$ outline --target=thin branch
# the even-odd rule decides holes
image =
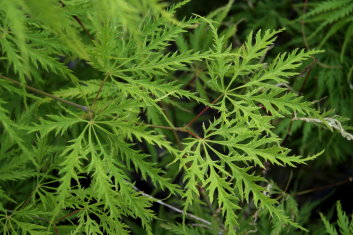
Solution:
[[[326,117],[328,118],[324,118],[324,119],[328,125],[339,132],[342,136],[343,137],[348,140],[351,141],[353,140],[353,134],[350,133],[345,130],[344,129],[340,121],[334,118],[332,118]],[[295,117],[291,119],[294,120],[299,120],[307,122],[322,123],[324,122],[320,119],[312,118],[308,118],[302,117],[303,118],[298,117]]]
[[[76,214],[81,211],[81,209],[77,209],[79,210],[76,210],[62,217],[61,217],[58,219],[56,221],[53,225],[55,232],[56,235],[59,235],[60,233],[57,227],[57,223],[58,223],[63,220],[71,216]]]
[[[342,69],[342,66],[340,65],[330,65],[323,63],[319,61],[318,60],[318,65],[319,65],[324,68],[331,69]]]
[[[191,125],[201,116],[209,109],[210,109],[210,106],[208,106],[205,108],[187,124],[183,127],[185,128],[189,127]],[[222,96],[223,98],[223,94],[222,94],[216,98],[211,104],[212,105],[216,103]]]
[[[202,138],[187,128],[191,125],[211,107],[209,106],[207,106],[198,114],[187,124],[183,127],[177,127],[161,126],[149,124],[141,123],[139,124],[147,125],[151,127],[157,128],[166,129],[170,130],[175,131],[185,132],[198,139],[202,139]],[[222,94],[216,98],[211,104],[212,105],[216,103],[222,96],[223,98],[223,94]]]
[[[93,41],[94,39],[93,37],[89,32],[82,22],[77,16],[73,15],[72,18],[74,18],[74,19],[81,27],[86,34],[90,39],[91,40]],[[61,1],[59,1],[63,8],[64,7],[67,6]]]
[[[98,99],[104,85],[108,77],[108,74],[107,74],[101,84],[94,100],[92,106],[94,106],[97,100]]]
[[[182,131],[186,132],[194,137],[198,139],[202,139],[202,138],[195,134],[191,131],[185,128],[181,128]]]
[[[66,215],[59,218],[56,222],[57,223],[71,216],[76,214],[81,211],[82,211],[82,209],[78,209]]]
[[[298,192],[293,195],[298,196],[299,196],[315,192],[320,191],[334,187],[348,183],[352,182],[353,181],[353,177],[348,177],[348,178],[342,181],[337,182],[332,184],[327,185],[318,187],[305,190]]]
[[[188,133],[189,134],[194,137],[198,139],[202,139],[201,137],[194,133],[190,130],[185,128],[186,127],[179,127],[163,126],[150,124],[144,123],[135,123],[137,124],[144,125],[154,128],[164,129],[169,130],[175,131]]]
[[[291,169],[290,174],[290,175],[284,190],[284,192],[287,192],[288,189],[292,179],[293,175],[293,171]]]
[[[17,85],[21,87],[25,87],[26,89],[42,95],[53,99],[67,104],[82,110],[83,111],[90,113],[94,113],[86,106],[80,105],[78,104],[67,100],[56,96],[38,89],[21,83],[15,80],[5,76],[1,75],[0,74],[0,78],[1,78],[12,83]]]
[[[210,226],[213,224],[211,222],[199,217],[189,213],[185,212],[182,210],[164,202],[154,197],[153,196],[146,193],[137,188],[136,186],[132,185],[133,189],[139,192],[144,196],[148,197],[154,200],[155,200],[155,202],[172,210],[178,213],[189,217],[193,219],[203,223]]]
[[[192,78],[190,80],[185,86],[186,89],[188,87],[191,86],[192,83],[197,79],[197,75],[195,73]]]
[[[144,123],[136,123],[139,124],[144,125],[154,128],[162,129],[171,130],[180,131],[185,132],[180,128],[176,127],[164,126],[156,125]]]
[[[172,130],[172,132],[178,147],[181,151],[182,147],[181,141],[178,134],[176,130]],[[163,103],[165,102],[161,102],[161,105],[165,114],[166,118],[170,120],[168,121],[171,122],[171,120],[170,113],[166,110],[168,110],[168,104],[167,106]],[[175,115],[174,117],[175,120]],[[175,114],[175,112],[173,113]]]
[[[86,28],[79,18],[76,16],[72,16],[75,20],[82,28],[86,34],[90,39],[91,40],[93,41],[94,39],[92,35],[90,33]]]
[[[286,195],[287,195],[287,191],[292,180],[293,175],[293,171],[291,169],[290,174],[288,180],[284,189],[281,194],[280,194],[274,199],[278,201],[280,199]]]

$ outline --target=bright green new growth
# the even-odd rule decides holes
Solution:
[[[207,17],[198,17],[177,21],[174,17],[175,10],[186,2],[168,8],[158,1],[142,0],[95,1],[81,0],[59,2],[43,0],[39,1],[1,0],[0,36],[1,54],[8,72],[0,76],[0,146],[0,231],[6,234],[42,234],[60,232],[74,234],[126,234],[138,222],[148,234],[153,234],[152,221],[160,216],[150,208],[156,199],[137,190],[134,181],[147,181],[158,192],[166,192],[171,200],[183,200],[185,231],[192,230],[186,212],[197,214],[210,221],[213,211],[203,205],[208,202],[211,208],[220,208],[220,219],[205,227],[205,231],[236,234],[239,226],[237,215],[243,206],[253,203],[256,209],[268,212],[277,221],[305,230],[289,217],[276,200],[265,193],[270,184],[261,173],[266,164],[295,167],[316,158],[320,153],[313,156],[297,156],[281,145],[282,140],[272,131],[278,119],[294,115],[326,121],[309,103],[280,84],[288,84],[288,78],[299,75],[299,66],[319,51],[296,50],[278,55],[272,62],[264,59],[281,30],[251,33],[241,47],[235,49],[228,43],[232,32],[220,30],[219,25],[230,9],[231,3]],[[171,118],[167,109],[186,112],[185,100],[214,109],[217,115],[201,124],[191,119],[180,127]],[[51,99],[24,87],[18,87],[9,77],[35,88],[46,87],[57,98]],[[202,70],[195,91],[188,89],[186,78],[198,69]],[[161,222],[165,228],[177,233],[180,228],[172,221]],[[19,194],[9,191],[11,183],[26,188]],[[71,70],[64,64],[73,61],[79,64]],[[79,110],[67,101],[81,105]],[[203,41],[199,38],[211,31]]]

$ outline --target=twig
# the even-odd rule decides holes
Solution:
[[[132,185],[133,189],[139,192],[144,196],[148,197],[154,200],[155,200],[155,202],[172,210],[180,214],[185,215],[193,219],[201,222],[207,225],[211,226],[212,224],[212,223],[204,219],[189,213],[185,212],[182,210],[164,202],[154,197],[153,196],[146,193],[137,188],[136,186]]]
[[[275,199],[275,200],[279,201],[278,200],[286,195],[287,195],[287,191],[292,180],[293,175],[293,171],[291,169],[290,174],[285,187],[283,191],[282,190],[281,194],[279,194]]]
[[[291,169],[290,174],[290,175],[284,190],[284,192],[287,192],[288,189],[292,179],[293,175],[293,171]]]
[[[1,75],[0,74],[0,78],[1,78],[8,81],[21,87],[25,87],[26,89],[42,95],[67,104],[82,110],[83,111],[90,113],[93,113],[93,111],[91,110],[86,106],[81,105],[56,96],[38,89],[21,83],[15,80],[5,76]]]
[[[352,182],[353,181],[353,177],[348,177],[348,178],[342,181],[337,182],[332,184],[327,185],[318,187],[305,190],[298,192],[293,195],[297,196],[301,196],[302,195],[311,193],[324,190],[330,188],[334,187],[348,183]]]
[[[330,65],[323,63],[319,61],[318,60],[318,65],[319,65],[324,68],[331,69],[342,69],[342,66],[340,65]]]
[[[172,132],[178,147],[181,151],[182,147],[181,141],[178,134],[176,130],[172,130]],[[168,106],[167,106],[162,102],[161,101],[161,105],[165,114],[166,118],[169,119],[170,122],[171,118],[170,113],[166,110],[168,110]],[[173,116],[174,118],[174,115]],[[175,118],[174,119],[175,121]]]
[[[350,141],[353,140],[353,135],[345,130],[344,129],[341,124],[340,121],[334,118],[332,118],[326,117],[328,118],[324,118],[324,119],[328,125],[334,129],[335,129],[346,139]],[[299,120],[307,122],[323,123],[324,122],[320,119],[312,118],[306,118],[302,117],[302,118],[295,117],[291,119],[294,120]]]
[[[107,74],[101,84],[94,100],[92,106],[94,106],[97,100],[98,99],[104,85],[108,77],[108,74]]]
[[[190,130],[185,128],[186,127],[177,127],[163,126],[150,124],[142,123],[136,123],[139,124],[144,125],[154,128],[164,129],[169,130],[175,131],[188,133],[189,134],[194,137],[198,139],[202,139],[201,137],[194,133]]]
[[[191,131],[187,129],[183,128],[182,128],[179,130],[186,132],[194,137],[198,139],[202,139],[202,138],[195,134]]]
[[[77,209],[79,210],[76,210],[62,217],[61,217],[58,219],[56,221],[53,225],[55,232],[56,235],[59,235],[60,233],[57,227],[57,223],[58,223],[63,220],[66,219],[66,218],[76,214],[81,211],[81,209]]]
[[[82,210],[80,209],[78,209],[74,211],[64,216],[63,216],[56,221],[56,223],[57,223],[67,218],[68,217],[69,217],[76,214]]]
[[[75,20],[82,28],[86,34],[90,39],[91,40],[93,41],[94,39],[93,37],[89,32],[81,21],[77,16],[72,16]]]
[[[199,117],[203,115],[203,113],[205,113],[209,108],[210,110],[210,106],[208,106],[202,110],[198,115],[197,113],[197,116],[192,119],[189,123],[184,126],[184,128],[186,128],[193,124]],[[216,103],[223,95],[222,93],[221,95],[216,98],[211,104],[212,105]]]
[[[191,86],[192,83],[197,79],[197,75],[195,74],[194,74],[190,81],[185,85],[186,88],[190,86]]]
[[[77,16],[73,15],[72,17],[73,17],[75,21],[79,24],[89,38],[93,41],[94,39],[93,37],[86,28],[82,22]],[[64,7],[67,6],[61,1],[59,1],[63,8]]]

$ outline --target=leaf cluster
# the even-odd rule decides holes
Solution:
[[[176,11],[190,1],[184,1],[171,5],[156,0],[46,1],[0,0],[0,23],[1,72],[0,81],[0,232],[7,234],[109,234],[163,234],[167,231],[178,234],[236,234],[249,231],[249,218],[258,216],[272,226],[274,233],[283,232],[288,224],[292,229],[307,230],[300,223],[298,207],[295,200],[265,175],[269,167],[294,167],[311,162],[324,152],[320,150],[312,154],[297,154],[284,145],[285,138],[276,127],[295,116],[298,120],[314,120],[325,128],[349,135],[340,125],[344,120],[334,116],[338,122],[332,122],[332,113],[324,113],[299,93],[290,90],[290,81],[301,75],[300,69],[307,68],[313,57],[324,50],[307,50],[296,48],[268,56],[284,29],[251,31],[239,44],[231,42],[236,33],[235,26],[223,29],[222,25],[234,5],[233,1],[205,16],[195,15],[181,19],[175,17]]]

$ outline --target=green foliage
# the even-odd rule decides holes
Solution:
[[[337,215],[338,219],[337,220],[337,224],[339,228],[339,230],[336,229],[335,226],[329,223],[323,214],[320,213],[321,218],[325,226],[327,233],[331,235],[341,234],[345,235],[352,234],[353,232],[353,217],[350,219],[342,209],[341,203],[338,200],[337,205]]]
[[[285,29],[252,30],[242,41],[232,44],[236,32],[234,21],[229,28],[222,27],[233,6],[233,1],[205,16],[193,15],[180,20],[175,17],[177,10],[187,4],[188,0],[171,5],[156,0],[104,1],[77,0],[69,1],[42,1],[0,0],[0,37],[1,59],[5,62],[0,65],[0,231],[4,234],[144,234],[241,234],[251,232],[257,221],[251,222],[251,215],[264,221],[258,226],[271,226],[272,234],[278,234],[285,230],[307,231],[300,216],[305,215],[305,206],[300,209],[293,195],[286,194],[266,173],[269,167],[294,167],[309,164],[324,152],[323,147],[316,148],[309,154],[299,154],[284,144],[283,127],[290,121],[308,122],[306,128],[329,129],[350,140],[349,127],[341,125],[347,120],[329,112],[324,112],[306,99],[301,92],[295,92],[291,87],[291,81],[302,75],[300,70],[310,68],[312,57],[323,54],[324,50],[289,49],[278,53],[275,43]],[[342,9],[334,6],[314,9],[307,17],[313,17],[329,10]],[[347,229],[347,220],[340,207],[339,223],[342,230]],[[312,37],[319,33],[332,20],[322,24]]]
[[[290,82],[289,87],[303,95],[308,99],[315,100],[315,106],[322,111],[334,110],[335,113],[347,118],[339,124],[345,130],[351,130],[351,124],[347,121],[353,118],[352,105],[352,66],[350,41],[352,37],[352,1],[324,1],[320,0],[312,1],[305,1],[299,4],[292,4],[292,1],[275,1],[271,0],[261,1],[245,1],[240,1],[239,6],[234,7],[234,21],[247,30],[286,27],[284,39],[273,49],[280,52],[294,48],[301,47],[323,49],[324,53],[314,55],[315,61],[301,75],[305,80],[297,79]],[[302,122],[286,122],[282,122],[281,136],[286,136],[289,128],[291,137],[305,133],[301,141],[296,141],[288,136],[288,140],[293,148],[298,148],[301,154],[318,152],[324,144],[326,148],[324,157],[315,162],[320,165],[331,164],[341,164],[350,154],[351,142],[343,141],[339,135],[333,135],[328,131],[322,130]],[[341,116],[332,117],[332,112],[330,118],[343,120]],[[245,34],[239,38],[246,38]]]

